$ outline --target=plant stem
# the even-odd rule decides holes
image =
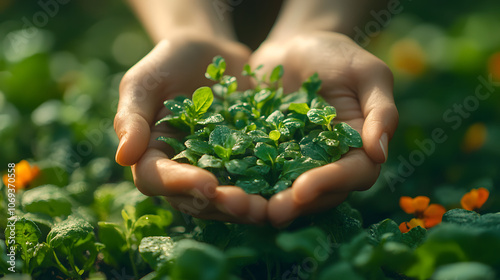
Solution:
[[[68,255],[68,260],[72,269],[78,276],[79,279],[83,279],[81,277],[80,270],[76,267],[74,259],[74,257],[71,253],[69,254]],[[82,272],[83,274],[83,271]]]
[[[72,277],[72,276],[66,268],[62,265],[57,256],[54,250],[52,250],[56,263],[58,267],[66,276],[71,277]]]
[[[130,248],[129,246],[129,259],[131,263],[133,271],[135,278],[136,279],[140,278],[138,277],[138,273],[135,263],[133,259],[133,253],[131,249]]]

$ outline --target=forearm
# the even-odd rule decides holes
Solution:
[[[232,29],[230,19],[220,20],[217,16],[215,8],[211,5],[212,1],[202,0],[128,0],[130,4],[148,33],[155,42],[159,41],[174,34],[182,32],[199,34],[203,36],[211,36],[224,39],[229,39],[234,40],[235,37]]]
[[[370,11],[380,9],[390,1],[384,0],[310,0],[306,1],[302,0],[288,0],[284,4],[277,21],[270,34],[268,40],[281,41],[298,34],[316,31],[327,31],[338,32],[349,36],[353,36],[356,25],[361,28],[366,22],[370,15]]]

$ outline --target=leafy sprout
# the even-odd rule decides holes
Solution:
[[[316,73],[303,83],[299,90],[287,95],[283,95],[282,80],[284,70],[281,65],[274,68],[268,77],[259,79],[256,73],[262,66],[252,70],[248,64],[244,66],[242,74],[256,80],[257,85],[254,89],[238,92],[236,77],[225,75],[226,63],[222,57],[216,56],[208,67],[204,76],[217,83],[211,87],[201,87],[193,93],[192,98],[180,97],[163,102],[171,113],[157,123],[166,122],[179,129],[191,133],[180,141],[173,138],[163,137],[157,138],[171,146],[178,153],[171,159],[184,162],[209,170],[216,175],[220,183],[239,186],[249,193],[261,194],[266,198],[290,186],[297,177],[308,170],[336,161],[351,148],[361,148],[362,142],[359,133],[347,124],[333,122],[337,115],[336,109],[321,98],[318,93],[321,87],[321,81]]]

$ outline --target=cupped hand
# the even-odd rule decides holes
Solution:
[[[238,75],[249,57],[250,51],[242,45],[231,41],[218,39],[209,39],[193,34],[174,35],[162,41],[145,57],[129,70],[124,76],[120,85],[120,98],[114,124],[116,132],[120,140],[116,155],[116,161],[123,166],[131,165],[135,183],[139,190],[147,195],[164,195],[173,207],[185,213],[201,218],[243,223],[262,223],[266,218],[267,200],[257,195],[248,195],[242,189],[229,186],[220,186],[215,176],[206,170],[193,166],[176,162],[169,159],[169,146],[156,140],[159,136],[176,137],[177,133],[166,125],[155,126],[155,122],[165,116],[167,112],[163,105],[163,101],[181,95],[190,96],[195,89],[210,82],[204,78],[205,69],[215,55],[221,55],[227,60],[227,73],[238,77],[239,85],[244,88],[247,81]]]
[[[371,187],[378,177],[381,163],[387,160],[388,144],[397,126],[398,114],[393,98],[393,76],[388,67],[380,60],[360,47],[348,37],[337,33],[325,32],[317,32],[291,38],[285,42],[264,42],[252,56],[249,63],[254,67],[264,64],[260,73],[270,73],[273,67],[280,64],[284,67],[283,85],[286,93],[297,90],[302,82],[315,72],[319,73],[319,78],[323,81],[320,93],[326,101],[334,106],[337,111],[336,121],[348,123],[362,135],[363,148],[351,150],[338,161],[309,171],[298,177],[290,188],[275,195],[269,200],[267,217],[274,226],[282,227],[302,215],[323,211],[336,206],[344,200],[350,192],[365,190]]]

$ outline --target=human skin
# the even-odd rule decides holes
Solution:
[[[115,160],[122,165],[131,165],[135,183],[139,190],[148,195],[163,195],[177,209],[200,218],[234,222],[260,224],[268,221],[276,227],[284,226],[299,216],[331,208],[342,202],[350,191],[369,189],[378,176],[381,165],[387,158],[387,145],[397,125],[397,111],[392,98],[392,74],[384,63],[358,46],[344,34],[349,33],[349,27],[365,16],[355,5],[366,5],[363,1],[336,1],[318,0],[306,1],[290,0],[286,3],[270,35],[253,55],[249,49],[236,41],[229,21],[218,21],[213,9],[203,0],[174,1],[170,0],[129,1],[157,45],[150,53],[127,72],[120,86],[120,100],[115,122],[115,129],[120,140]],[[237,76],[240,87],[249,87],[251,82],[238,74],[246,62],[255,66],[264,63],[263,74],[280,63],[285,67],[284,86],[287,92],[295,91],[303,80],[316,71],[323,81],[321,93],[327,101],[337,108],[338,120],[347,122],[361,133],[364,144],[364,148],[352,150],[337,162],[306,172],[295,181],[291,188],[274,196],[268,201],[257,195],[247,195],[243,190],[229,186],[219,186],[217,180],[210,172],[194,166],[178,163],[169,159],[169,146],[154,139],[161,135],[175,136],[176,132],[164,125],[155,127],[154,122],[167,114],[161,102],[180,94],[190,95],[197,87],[208,84],[203,74],[214,55],[221,55],[227,60],[228,74]]]
[[[378,177],[380,170],[380,164],[387,160],[388,144],[397,126],[398,114],[393,98],[393,78],[392,73],[386,64],[359,46],[346,35],[352,35],[355,26],[362,23],[369,13],[370,9],[382,6],[385,2],[367,1],[363,0],[341,1],[316,0],[312,1],[290,0],[285,3],[277,22],[266,40],[251,56],[250,61],[253,66],[264,64],[261,73],[267,73],[275,66],[281,64],[285,70],[283,81],[285,92],[290,92],[299,88],[301,83],[316,71],[323,83],[320,93],[326,101],[336,107],[338,117],[334,121],[348,123],[361,134],[364,148],[352,150],[336,162],[306,172],[297,178],[290,188],[275,195],[269,200],[267,212],[268,220],[277,227],[283,227],[299,216],[326,210],[340,204],[350,192],[366,190],[372,186]]]

